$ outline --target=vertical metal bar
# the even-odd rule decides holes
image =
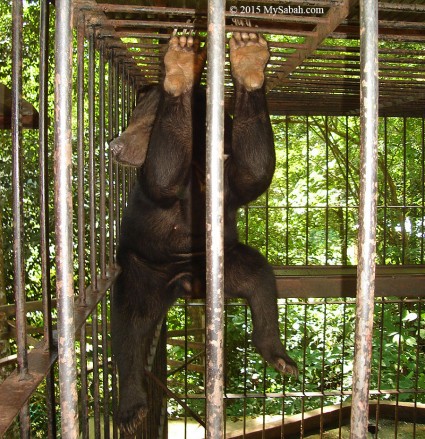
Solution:
[[[39,69],[40,73],[39,84],[40,89],[39,104],[39,155],[40,177],[40,219],[41,263],[42,279],[41,279],[43,303],[44,338],[47,350],[51,347],[52,331],[51,322],[51,294],[50,271],[49,248],[49,220],[48,197],[48,43],[49,37],[48,33],[49,19],[49,4],[47,0],[41,0],[40,9],[40,60]]]
[[[422,350],[421,344],[418,341],[416,348],[416,357],[414,375],[414,391],[415,389],[414,398],[414,407],[415,407],[413,423],[413,437],[416,439],[417,423],[422,422],[417,418],[419,418],[419,414],[416,409],[418,405],[418,401],[420,385],[419,384],[420,371],[422,367],[421,364],[420,358]],[[422,326],[422,316],[423,314],[422,309],[422,305],[423,301],[418,297],[418,320],[417,324],[418,332],[419,333]]]
[[[269,225],[270,221],[269,222],[270,217],[269,198],[269,188],[266,192],[265,197],[265,205],[266,203],[265,212],[265,217],[266,215],[265,222],[265,245],[266,247],[265,252],[265,256],[267,260],[269,257],[269,237],[270,229]]]
[[[385,225],[387,224],[388,208],[388,127],[387,118],[385,115],[384,120],[384,167],[385,171],[384,176],[384,209],[383,222],[384,226],[383,229],[384,233],[383,244],[383,252],[382,259],[383,257],[382,263],[386,265],[387,243],[387,228]]]
[[[14,273],[14,289],[16,308],[18,373],[21,379],[26,379],[28,372],[28,363],[26,345],[26,325],[24,271],[25,272],[23,249],[23,212],[21,162],[22,138],[21,103],[22,95],[22,40],[23,20],[22,15],[23,11],[22,0],[17,0],[12,2],[12,75],[12,180],[13,202],[13,222],[14,226],[13,235]]]
[[[285,117],[285,158],[286,162],[285,171],[285,187],[286,209],[285,228],[286,232],[285,233],[285,265],[289,265],[289,235],[290,231],[289,224],[289,211],[290,213],[289,204],[289,118],[287,114]]]
[[[323,347],[322,352],[321,370],[320,383],[320,393],[321,391],[320,404],[321,413],[320,420],[320,434],[323,435],[324,431],[324,417],[325,395],[325,350]],[[323,346],[326,346],[327,321],[327,298],[324,298],[324,302],[323,307],[324,307],[323,314],[323,329],[322,333],[323,339]]]
[[[76,380],[77,376],[76,369],[73,270],[72,216],[72,188],[71,183],[72,161],[72,135],[71,131],[72,97],[72,10],[70,0],[56,0],[55,46],[55,132],[54,173],[55,195],[54,201],[55,211],[57,296],[58,308],[58,356],[61,411],[61,437],[65,439],[75,439],[79,437],[78,414],[78,404]]]
[[[101,310],[102,320],[102,356],[103,378],[103,411],[104,433],[104,438],[109,438],[110,436],[109,404],[110,400],[109,383],[108,351],[108,320],[107,322],[108,315],[107,298],[105,295],[102,300],[102,306]]]
[[[329,202],[329,120],[328,116],[325,116],[325,150],[326,172],[326,200],[325,205],[326,203],[325,214],[325,265],[329,265],[329,209],[330,211]]]
[[[407,165],[407,136],[406,132],[407,126],[406,117],[403,117],[403,179],[402,200],[401,226],[402,240],[401,259],[401,263],[404,264],[409,263],[406,260],[406,253],[408,242],[407,243],[406,222],[406,214],[407,210],[406,205],[406,187]]]
[[[349,238],[349,189],[350,191],[349,182],[349,119],[346,115],[345,122],[345,171],[346,169],[345,176],[345,220],[344,243],[344,250],[342,260],[342,265],[348,265],[348,256],[347,254]]]
[[[106,218],[106,180],[105,176],[106,172],[105,155],[105,62],[104,43],[102,43],[100,47],[99,56],[99,154],[100,184],[99,188],[100,192],[100,203],[99,207],[100,225],[100,273],[103,280],[106,276],[106,226],[105,222]]]
[[[248,386],[247,387],[248,381],[248,366],[249,364],[247,351],[248,351],[249,342],[248,331],[245,331],[244,336],[244,347],[243,345],[244,352],[244,391],[243,396],[244,394],[243,403],[243,434],[246,435],[248,413],[247,400],[246,396],[248,392],[247,390]],[[245,328],[248,328],[248,309],[246,303],[240,306],[243,306],[244,314],[244,320]]]
[[[12,186],[13,208],[13,244],[14,264],[13,268],[14,280],[14,292],[16,308],[16,332],[18,372],[20,380],[29,379],[28,368],[28,360],[26,346],[26,319],[25,304],[26,300],[25,293],[25,267],[23,251],[23,208],[21,164],[22,138],[21,102],[22,96],[22,59],[23,7],[22,0],[12,1],[12,122]],[[26,403],[20,411],[20,430],[21,438],[29,437],[30,431],[29,408]]]
[[[90,231],[90,271],[91,285],[94,291],[97,287],[97,254],[96,239],[97,235],[96,224],[96,183],[95,160],[95,95],[94,91],[95,87],[95,33],[94,28],[90,28],[89,33],[88,81],[88,103],[89,109],[88,113],[89,119],[89,195],[90,207],[89,211]],[[99,381],[98,358],[98,314],[97,307],[93,310],[92,317],[92,353],[93,375],[93,399],[94,421],[94,437],[100,437],[100,419],[99,396]]]
[[[369,390],[372,350],[375,274],[376,246],[377,173],[378,113],[378,6],[376,0],[361,0],[360,4],[361,86],[361,158],[360,181],[359,234],[359,257],[357,285],[355,346],[351,424],[351,439],[363,438],[367,436],[369,409]]]
[[[84,16],[82,13],[79,18],[77,33],[77,189],[78,209],[77,214],[78,220],[78,264],[79,272],[78,276],[79,282],[79,305],[84,307],[86,302],[85,281],[85,219],[84,198],[85,194],[84,183],[84,171],[85,167],[84,158],[84,139],[85,135],[84,130],[84,58],[84,39],[85,35],[84,22]]]
[[[346,343],[347,337],[346,338],[347,305],[347,300],[348,299],[344,298],[342,317],[343,318],[342,333],[341,358],[341,362],[340,366],[341,370],[340,381],[339,385],[341,390],[340,391],[340,401],[339,420],[338,424],[339,428],[338,437],[341,439],[342,435],[342,426],[346,424],[343,423],[342,409],[344,401],[344,381],[345,379],[344,374],[344,370],[345,360],[348,356],[346,354]],[[346,169],[348,170],[348,166]]]
[[[97,289],[97,259],[96,236],[96,206],[95,185],[96,181],[95,172],[95,98],[94,90],[95,86],[95,59],[94,36],[94,30],[92,27],[89,32],[89,46],[88,69],[88,102],[89,132],[89,195],[90,207],[89,211],[90,233],[90,271],[91,285],[94,291]]]
[[[98,306],[96,306],[93,312],[92,317],[92,345],[93,349],[92,353],[93,373],[93,394],[94,416],[94,438],[101,438],[100,429],[100,401],[99,378],[99,353],[98,330]]]
[[[43,311],[45,350],[50,350],[52,346],[51,290],[50,273],[49,230],[49,192],[48,159],[48,79],[49,62],[48,60],[49,48],[49,19],[50,13],[49,2],[46,0],[41,0],[40,5],[40,29],[39,34],[40,44],[39,85],[40,89],[39,104],[39,156],[40,178],[40,236],[41,258],[41,270],[42,274],[41,279]],[[55,438],[57,434],[56,429],[56,420],[54,380],[54,368],[52,367],[46,377],[46,403],[48,422],[48,428],[47,435],[49,439]]]
[[[421,229],[421,234],[422,238],[425,238],[425,118],[422,116],[421,136],[422,140],[421,157],[421,179],[422,183],[421,185],[422,189],[421,196],[422,200],[421,205],[421,215],[422,221],[420,231]],[[420,264],[424,264],[424,256],[425,240],[421,239],[420,250]]]
[[[310,191],[310,183],[309,179],[310,171],[310,129],[309,118],[307,115],[305,119],[306,121],[306,232],[305,255],[305,265],[309,265],[309,233],[310,201],[309,197]]]
[[[403,299],[399,299],[398,308],[398,327],[399,331],[398,334],[399,336],[397,353],[396,376],[396,390],[397,390],[395,398],[394,423],[394,437],[398,437],[399,422],[399,418],[400,386],[400,376],[402,372],[402,362],[401,357],[403,345],[402,341],[403,339],[403,320],[404,304]]]
[[[112,376],[112,388],[113,392],[112,399],[113,412],[116,413],[118,409],[117,396],[117,367],[115,362],[113,362],[112,367],[113,367]],[[116,422],[115,421],[115,417],[113,417],[113,439],[118,439],[118,427]]]
[[[114,263],[114,200],[113,193],[114,195],[114,170],[111,152],[108,148],[108,176],[109,180],[108,191],[108,198],[109,200],[108,207],[109,225],[108,223],[109,233],[109,240],[108,247],[109,255],[108,259],[110,267],[113,267]],[[113,52],[109,53],[108,68],[108,79],[109,77],[108,86],[108,139],[112,139],[115,135],[114,128],[114,83],[115,79],[114,75]]]
[[[304,373],[303,375],[301,385],[301,390],[302,394],[301,399],[301,416],[300,435],[300,439],[304,438],[304,432],[305,428],[304,421],[305,423],[306,393],[305,395],[306,389],[306,378]],[[304,307],[304,339],[307,339],[308,335],[307,332],[308,312],[307,303],[305,299],[301,301]],[[307,347],[304,343],[303,350],[303,368],[307,363]]]
[[[116,167],[113,163],[111,154],[109,150],[109,161],[108,165],[109,169],[109,227],[109,233],[110,237],[109,242],[109,262],[112,267],[114,263],[114,244],[116,241],[116,228],[115,223],[117,204],[116,205],[115,188],[118,182],[114,179],[116,175],[115,170]],[[108,67],[108,74],[110,78],[108,94],[108,118],[109,138],[113,138],[117,132],[116,130],[117,110],[118,108],[115,104],[117,77],[117,73],[116,64],[114,60],[114,54],[112,50]],[[117,367],[113,359],[112,366],[112,407],[114,414],[117,410],[118,405],[117,400]],[[113,428],[112,435],[113,439],[118,439],[118,427],[113,416]],[[112,285],[111,292],[112,298],[114,293],[114,288]]]
[[[99,71],[99,149],[100,160],[99,164],[100,168],[100,209],[99,213],[100,219],[100,269],[102,279],[106,278],[106,181],[105,140],[105,88],[105,47],[103,41],[100,46]],[[109,385],[108,362],[108,339],[107,320],[108,316],[107,309],[107,299],[105,294],[102,300],[101,311],[102,333],[102,363],[103,403],[103,431],[105,439],[110,437],[109,418]]]
[[[285,435],[285,425],[286,403],[285,405],[286,399],[287,378],[284,374],[282,381],[282,406],[281,411],[282,415],[281,426],[281,439],[284,439]],[[285,299],[284,316],[283,314],[284,322],[284,329],[283,333],[284,339],[284,344],[285,350],[287,347],[288,333],[289,311],[288,299]]]
[[[77,31],[77,192],[78,208],[77,213],[78,235],[78,290],[79,294],[78,299],[78,304],[82,307],[86,305],[85,270],[85,205],[84,201],[85,195],[84,172],[85,168],[84,151],[85,144],[84,121],[84,116],[85,112],[84,105],[84,57],[85,20],[84,13],[79,16]],[[80,374],[81,436],[85,439],[89,437],[88,420],[88,395],[87,372],[86,325],[83,325],[80,331]]]
[[[120,197],[120,169],[117,163],[114,167],[115,189],[115,231],[116,235],[115,238],[115,242],[118,242],[120,234],[120,224],[122,201],[122,197]],[[114,85],[114,110],[115,108],[114,116],[114,120],[115,134],[120,133],[120,110],[119,112],[120,104],[119,94],[120,86],[120,76],[119,72],[120,70],[118,60],[114,66],[114,76],[115,80]]]
[[[207,426],[206,433],[206,439],[215,439],[222,438],[224,429],[223,376],[224,363],[223,354],[223,320],[224,298],[224,251],[223,238],[224,234],[223,219],[223,165],[224,143],[224,78],[225,56],[225,2],[218,0],[211,0],[208,5],[208,48],[207,101],[207,125],[206,214],[207,281],[206,324],[207,345],[206,422]]]
[[[385,297],[381,297],[381,314],[379,332],[380,330],[380,342],[379,361],[377,383],[378,394],[376,412],[375,418],[376,426],[377,428],[379,424],[380,416],[380,409],[381,395],[380,393],[382,389],[382,379],[384,352],[385,316]],[[378,428],[376,429],[375,437],[378,438]]]
[[[185,358],[184,363],[184,393],[185,397],[184,401],[186,404],[189,402],[187,398],[188,396],[188,362],[189,358],[188,351],[188,339],[189,341],[188,332],[188,325],[189,321],[188,316],[188,299],[185,299],[184,306],[183,308],[184,310],[184,354]],[[184,438],[187,439],[188,414],[185,410],[184,419]]]

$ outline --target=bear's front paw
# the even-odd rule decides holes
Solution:
[[[206,58],[206,51],[200,48],[200,41],[196,36],[183,34],[184,35],[173,35],[169,42],[168,50],[164,58],[165,72],[164,90],[174,96],[178,96],[190,90],[200,79]]]
[[[229,42],[231,67],[233,77],[249,91],[255,90],[261,88],[264,82],[264,70],[269,57],[269,52],[267,42],[260,34],[255,33],[235,32]]]

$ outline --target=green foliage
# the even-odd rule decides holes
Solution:
[[[225,350],[227,354],[225,377],[225,393],[233,396],[226,400],[226,413],[229,418],[258,415],[266,404],[268,414],[296,414],[303,410],[317,409],[325,401],[325,405],[336,404],[347,400],[348,396],[342,396],[341,392],[350,392],[352,385],[355,315],[355,303],[353,299],[309,299],[305,301],[286,299],[279,302],[280,327],[288,350],[303,372],[298,381],[281,375],[271,367],[267,366],[253,348],[250,336],[252,329],[250,312],[245,303],[232,301],[226,305]],[[413,390],[425,386],[425,372],[421,366],[425,360],[425,313],[420,303],[411,303],[398,299],[377,299],[375,310],[371,389],[382,391],[382,398],[387,400],[412,401]],[[169,381],[170,388],[178,394],[199,395],[192,407],[201,417],[204,413],[202,398],[204,390],[203,375],[184,370]],[[191,324],[186,307],[177,306],[169,314],[171,328],[190,329]],[[169,359],[184,362],[199,353],[182,345],[168,348]],[[184,414],[179,405],[172,400],[169,406],[169,416],[178,417]],[[425,403],[425,396],[419,394],[416,398],[417,402]],[[398,396],[386,390],[394,389],[400,392]],[[305,399],[299,398],[302,394],[306,395]]]

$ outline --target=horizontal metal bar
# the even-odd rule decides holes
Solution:
[[[45,343],[43,339],[39,345],[28,353],[28,364],[29,374],[27,379],[22,380],[15,370],[5,381],[0,384],[0,438],[4,435],[21,409],[28,400],[40,383],[46,376],[53,364],[57,358],[57,352],[49,352],[45,350]]]
[[[194,23],[168,22],[158,22],[154,23],[150,22],[145,26],[149,28],[150,32],[146,33],[136,30],[130,30],[126,31],[120,30],[115,31],[115,36],[120,38],[125,37],[131,37],[159,39],[163,39],[168,40],[171,35],[167,33],[162,34],[152,33],[152,27],[156,27],[160,29],[169,29],[170,31],[174,29],[180,29],[178,30],[186,29],[190,30],[195,28]],[[316,37],[316,31],[312,29],[294,29],[288,26],[282,26],[278,28],[260,27],[255,28],[256,32],[264,34],[269,34],[290,36],[309,37]],[[225,31],[228,32],[252,32],[252,28],[241,26],[227,25]],[[108,36],[107,31],[99,31],[100,34],[104,36]],[[206,26],[205,28],[202,30],[206,30]]]
[[[292,391],[275,393],[269,392],[261,392],[255,393],[251,392],[243,393],[225,393],[225,399],[246,399],[250,398],[255,399],[280,398],[294,397],[299,398],[317,398],[343,396],[348,396],[352,395],[352,390],[336,390],[334,391],[326,391],[322,392],[316,391]],[[370,390],[370,396],[394,395],[409,394],[415,393],[418,394],[425,394],[425,389],[410,389],[381,389],[383,390],[374,389]],[[185,398],[189,399],[200,400],[205,399],[205,394],[198,393],[196,394],[191,393],[184,396]],[[425,404],[418,403],[417,406],[421,411],[425,409]],[[411,404],[413,407],[415,403],[398,403],[401,404]],[[183,397],[180,393],[178,396]]]
[[[339,425],[348,425],[352,407],[352,403],[344,403],[324,407],[294,415],[282,415],[281,420],[265,422],[256,427],[251,427],[248,432],[246,428],[231,432],[226,438],[239,439],[262,439],[264,435],[265,428],[267,432],[267,437],[281,437],[282,433],[289,438],[298,438],[301,430],[306,434],[314,431],[318,431],[322,428],[332,428]],[[376,401],[369,401],[369,416],[374,419],[379,409],[379,418],[392,420],[396,419],[400,422],[411,422],[416,423],[425,416],[425,407],[407,403],[399,403]]]
[[[283,267],[275,268],[275,272],[279,298],[346,297],[355,297],[356,291],[357,267],[324,266],[320,267],[308,266],[298,267]],[[376,266],[376,297],[396,296],[401,297],[425,297],[425,266],[412,266]]]
[[[394,3],[384,2],[380,2],[379,1],[378,6],[379,11],[395,11],[414,12],[418,12],[422,13],[425,12],[425,5],[423,4],[416,4]]]

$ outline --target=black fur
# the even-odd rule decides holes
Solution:
[[[138,171],[138,177],[123,216],[117,260],[122,270],[115,285],[112,310],[113,348],[119,371],[119,385],[120,399],[117,417],[123,431],[132,433],[139,420],[147,413],[146,388],[144,369],[155,327],[164,317],[169,307],[179,297],[186,294],[196,294],[204,289],[205,283],[205,92],[197,86],[177,97],[170,96],[161,86],[152,93],[158,93],[158,104],[145,161]],[[226,143],[224,213],[225,235],[225,296],[245,298],[251,307],[254,327],[253,342],[262,356],[281,371],[287,366],[293,374],[297,365],[287,356],[279,337],[275,279],[272,268],[258,251],[239,242],[236,224],[237,209],[260,196],[270,186],[275,166],[275,155],[272,129],[267,109],[264,88],[248,92],[241,84],[235,84],[234,118],[226,117]],[[144,112],[136,108],[136,114]],[[138,106],[144,106],[143,99]]]

